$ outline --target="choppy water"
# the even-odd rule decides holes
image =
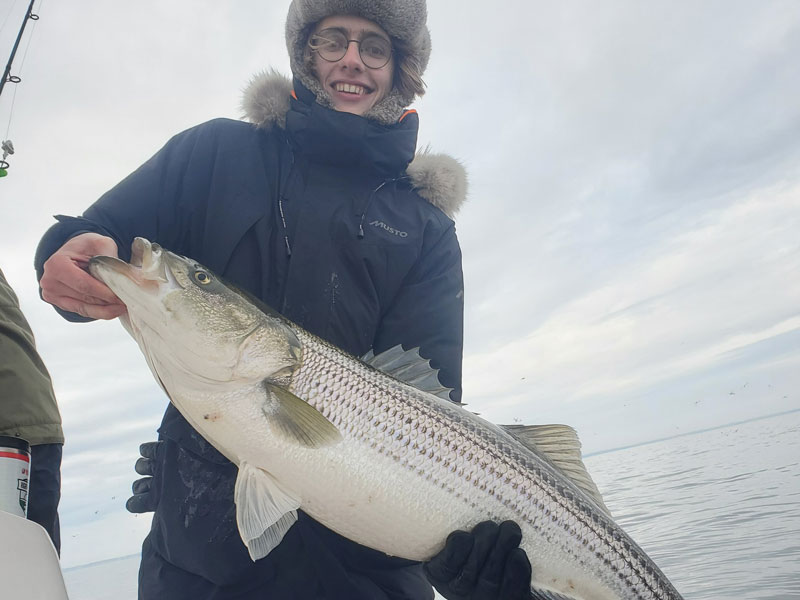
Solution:
[[[687,600],[800,600],[800,412],[778,416],[588,457],[586,462],[616,520],[630,533],[668,576]],[[135,600],[137,557],[127,558],[66,570],[65,575],[71,600]]]
[[[789,414],[727,427],[589,457],[586,463],[615,518],[658,564],[687,600],[768,599],[779,600],[800,599],[800,411]]]

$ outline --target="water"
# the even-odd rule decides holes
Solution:
[[[776,417],[763,419],[588,457],[586,463],[616,519],[659,565],[687,600],[800,600],[800,411]],[[135,600],[138,557],[133,556],[65,570],[65,577],[71,600]]]
[[[64,570],[64,578],[70,600],[137,600],[139,555],[133,555],[85,565]]]
[[[800,411],[790,414],[736,425],[613,452],[587,457],[586,463],[615,518],[661,568],[687,600],[800,599]]]

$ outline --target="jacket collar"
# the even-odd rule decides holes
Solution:
[[[286,130],[291,140],[313,160],[374,170],[388,178],[406,174],[418,194],[452,218],[466,200],[467,178],[465,169],[455,158],[442,154],[435,154],[426,149],[414,155],[418,124],[417,114],[410,114],[395,125],[386,126],[365,118],[328,109],[315,102],[313,94],[297,81],[292,84],[289,79],[273,70],[268,70],[255,76],[245,90],[242,105],[246,119],[260,128],[276,127]]]
[[[386,126],[360,116],[327,108],[316,102],[315,97],[298,79],[294,80],[294,93],[286,119],[285,128],[292,146],[312,161],[339,167],[355,169],[361,172],[374,172],[384,178],[397,178],[403,175],[414,156],[417,141],[418,121],[415,114],[392,125]]]

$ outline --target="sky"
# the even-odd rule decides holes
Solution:
[[[430,0],[428,24],[434,40],[425,96],[415,104],[421,119],[419,144],[460,159],[469,173],[469,199],[455,220],[464,258],[465,298],[464,398],[470,409],[497,423],[568,423],[577,429],[586,454],[800,407],[800,35],[800,5],[794,0],[699,0],[692,2],[620,0],[555,2],[507,0],[493,7],[470,0]],[[128,3],[36,1],[40,21],[29,22],[12,70],[23,82],[7,85],[0,99],[0,136],[15,143],[8,176],[0,180],[0,266],[18,294],[54,382],[65,428],[62,504],[63,565],[67,567],[138,552],[150,518],[125,513],[139,443],[154,439],[166,401],[134,343],[116,321],[69,325],[40,299],[32,263],[37,242],[58,213],[77,215],[183,129],[215,117],[241,118],[240,92],[254,74],[271,66],[289,75],[283,31],[288,1],[142,0]],[[28,0],[0,0],[0,58],[7,61]]]

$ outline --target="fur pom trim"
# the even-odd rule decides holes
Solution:
[[[448,155],[429,152],[429,148],[425,148],[418,153],[408,167],[407,172],[416,192],[422,197],[441,210],[452,219],[466,200],[468,183],[466,170],[459,161]]]
[[[291,80],[274,69],[268,69],[254,76],[245,88],[241,105],[246,119],[261,128],[267,128],[274,124],[284,130],[286,115],[290,108],[290,96],[293,88]]]

